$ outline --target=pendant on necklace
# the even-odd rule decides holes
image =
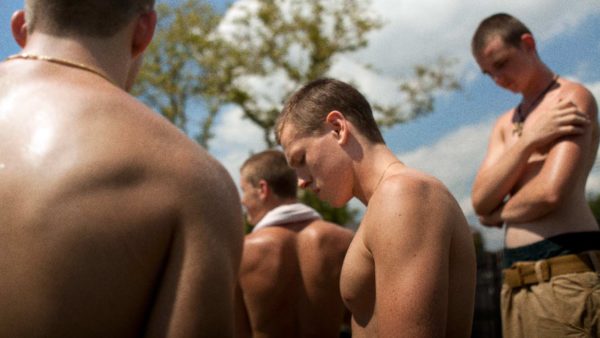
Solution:
[[[515,135],[515,134],[519,137],[523,136],[522,135],[524,122],[513,122],[513,127],[512,134]]]

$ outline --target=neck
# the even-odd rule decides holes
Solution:
[[[32,54],[65,60],[70,62],[82,64],[95,70],[106,76],[112,82],[125,90],[129,69],[132,65],[132,59],[125,53],[127,49],[123,47],[118,38],[101,39],[76,37],[78,38],[58,37],[37,32],[31,35],[25,48],[23,49],[22,54]]]
[[[295,198],[281,198],[273,195],[271,199],[265,203],[265,214],[269,211],[277,207],[290,204],[296,203],[299,201]]]
[[[373,194],[381,183],[394,169],[396,163],[401,163],[389,148],[384,144],[373,144],[363,151],[365,156],[355,165],[355,181],[357,184],[354,189],[353,193],[363,204],[367,205]]]
[[[539,68],[532,74],[531,79],[529,83],[522,93],[523,98],[522,101],[524,106],[530,105],[549,84],[553,79],[555,75],[548,67],[543,64],[541,64]]]

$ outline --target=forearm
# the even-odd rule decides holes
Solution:
[[[531,147],[522,142],[518,142],[508,149],[492,163],[486,163],[485,167],[478,173],[473,187],[472,198],[473,205],[475,210],[478,215],[486,216],[491,214],[503,204],[506,197],[511,191],[520,178],[527,165],[527,161],[532,151]]]
[[[502,219],[510,223],[524,223],[537,220],[547,215],[564,203],[584,174],[581,164],[584,157],[584,149],[589,141],[584,137],[563,139],[555,145],[548,154],[543,166],[536,176],[521,187],[508,201],[502,211]]]
[[[537,190],[533,192],[527,191],[521,191],[514,196],[510,198],[504,206],[501,212],[501,219],[507,223],[525,223],[534,221],[550,213],[555,207],[555,203],[542,191]]]

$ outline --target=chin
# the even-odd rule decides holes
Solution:
[[[335,199],[322,199],[326,202],[335,208],[340,208],[345,206],[350,199],[344,199],[339,198]]]
[[[517,85],[515,83],[511,83],[505,86],[504,85],[504,90],[505,89],[511,92],[511,93],[518,94],[521,92]]]

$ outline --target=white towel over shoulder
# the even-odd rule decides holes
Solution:
[[[259,229],[270,226],[284,223],[288,223],[304,221],[314,219],[320,219],[321,217],[317,211],[301,203],[290,204],[282,205],[271,210],[254,226],[252,232],[258,231]]]

